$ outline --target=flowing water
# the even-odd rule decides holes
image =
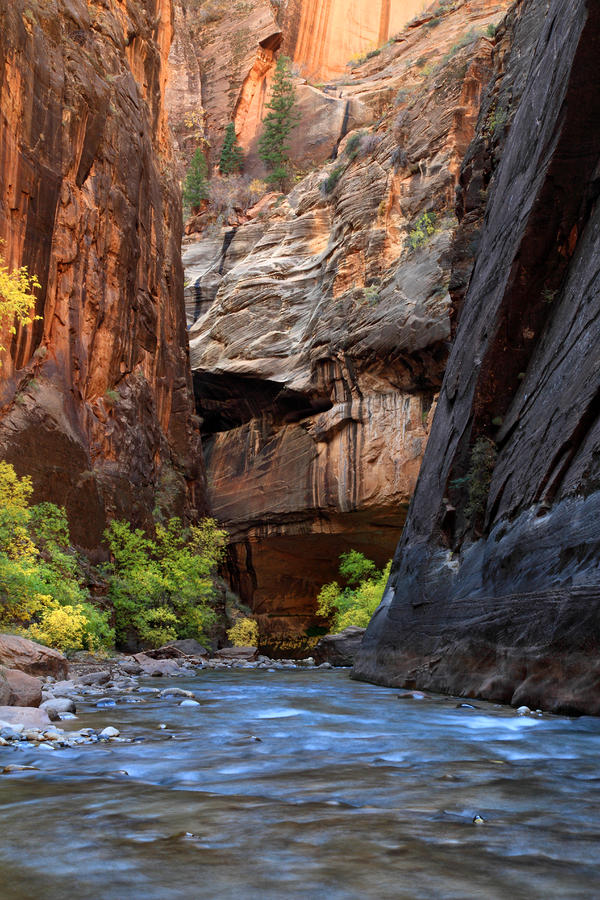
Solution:
[[[39,766],[39,770],[0,776],[0,897],[4,900],[194,900],[198,898],[290,898],[412,900],[419,898],[544,898],[600,898],[600,720],[518,717],[513,710],[476,702],[477,709],[459,708],[452,698],[399,699],[396,691],[350,681],[347,671],[296,670],[272,672],[236,670],[199,672],[195,677],[174,680],[177,686],[195,691],[201,706],[189,708],[145,692],[124,696],[113,710],[82,706],[79,718],[64,727],[116,725],[133,743],[99,744],[64,750],[0,750],[0,766],[13,763]],[[145,685],[164,688],[166,680],[147,679]],[[486,820],[481,826],[472,823],[476,813]]]

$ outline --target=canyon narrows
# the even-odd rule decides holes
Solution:
[[[232,585],[257,616],[264,638],[303,634],[316,624],[316,598],[321,586],[336,576],[340,553],[356,548],[383,565],[394,553],[415,485],[453,328],[450,283],[454,272],[455,191],[462,162],[474,133],[482,96],[492,72],[493,33],[508,4],[479,0],[423,15],[363,64],[349,69],[347,78],[317,87],[304,84],[320,101],[309,108],[299,100],[302,119],[291,144],[322,129],[322,103],[352,111],[343,128],[332,135],[333,161],[322,162],[323,143],[317,149],[309,172],[288,195],[219,224],[206,223],[206,213],[193,220],[183,247],[192,368],[203,433],[211,506],[233,538],[228,570]],[[464,239],[457,264],[467,271],[475,253]],[[436,222],[422,241],[414,236],[422,221]],[[328,193],[322,187],[329,178],[334,184]],[[333,113],[328,127],[341,124]],[[289,39],[282,23],[282,43]]]

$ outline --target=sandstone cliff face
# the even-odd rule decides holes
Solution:
[[[27,264],[43,283],[37,310],[42,319],[15,336],[2,360],[0,391],[0,450],[19,472],[32,474],[37,496],[66,505],[76,541],[89,549],[99,545],[107,513],[146,522],[156,505],[173,512],[204,504],[199,436],[191,418],[193,411],[182,295],[182,273],[179,248],[181,216],[177,185],[168,177],[171,155],[163,100],[172,23],[170,2],[155,0],[141,3],[52,0],[42,4],[0,0],[0,235],[5,242],[2,252],[10,266]]]
[[[355,57],[378,48],[401,30],[425,5],[422,0],[346,0],[290,0],[285,6],[281,16],[285,40],[285,49],[306,77],[319,81],[339,77],[346,72],[347,63]]]
[[[175,0],[175,36],[170,59],[169,111],[182,172],[197,145],[202,142],[213,165],[217,165],[225,126],[233,120],[240,143],[248,153],[247,171],[260,175],[263,169],[256,153],[278,49],[291,57],[298,75],[297,92],[304,125],[293,132],[291,139],[291,157],[296,167],[304,170],[327,159],[341,138],[354,128],[373,121],[368,108],[351,98],[343,97],[333,79],[350,74],[349,61],[376,50],[390,40],[425,6],[422,0],[290,0],[275,4],[262,0],[224,4],[216,0]],[[432,8],[443,10],[446,5],[434,3]],[[428,13],[423,20],[435,19],[435,13]],[[490,1],[490,8],[499,5]]]
[[[498,61],[498,78],[482,112],[477,137],[463,169],[461,207],[476,221],[473,198],[492,174],[482,235],[437,408],[417,488],[383,603],[370,624],[356,668],[357,676],[395,685],[410,685],[567,712],[600,714],[600,630],[599,518],[600,374],[598,358],[600,311],[600,209],[598,183],[600,135],[600,85],[597,64],[600,36],[600,10],[594,2],[518,2],[510,21],[512,52]],[[489,136],[501,120],[509,129],[499,164]],[[484,439],[492,450],[488,466],[475,465],[474,447]],[[463,270],[456,279],[460,299],[465,281]],[[473,487],[478,488],[482,503],[473,505]]]
[[[231,580],[261,619],[263,631],[302,631],[314,621],[315,598],[321,585],[336,575],[339,553],[355,546],[382,564],[394,552],[424,450],[432,404],[441,382],[451,330],[449,252],[455,227],[454,197],[461,162],[473,135],[483,87],[491,74],[491,44],[485,26],[500,19],[506,4],[474,1],[442,14],[436,28],[413,27],[338,88],[345,102],[357,101],[380,119],[372,134],[362,136],[356,156],[341,143],[337,159],[304,179],[284,201],[267,208],[249,223],[185,244],[188,319],[195,320],[190,341],[196,393],[204,427],[211,502],[215,514],[232,531]],[[330,177],[330,191],[321,187]]]

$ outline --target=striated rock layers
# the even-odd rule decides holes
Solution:
[[[186,166],[197,145],[203,145],[213,165],[217,165],[225,126],[233,120],[240,143],[249,153],[246,172],[263,173],[256,151],[278,50],[290,55],[298,74],[297,93],[304,124],[291,135],[291,157],[296,167],[305,169],[328,158],[338,142],[349,130],[371,121],[366,108],[341,96],[335,84],[322,83],[350,72],[346,64],[390,41],[424,5],[423,0],[293,0],[275,5],[267,0],[247,0],[230,4],[214,0],[175,0],[175,35],[170,58],[170,75],[167,101],[181,166]]]
[[[324,80],[345,74],[347,63],[355,57],[380,47],[403,28],[424,6],[423,0],[290,0],[282,15],[285,38],[284,48],[305,76],[312,79]]]
[[[10,266],[26,264],[42,281],[35,325],[4,341],[0,388],[0,451],[20,472],[32,474],[37,496],[66,505],[76,542],[91,549],[99,545],[107,513],[146,522],[155,506],[178,513],[204,504],[199,434],[194,424],[187,342],[182,302],[182,273],[179,248],[181,213],[177,185],[169,178],[170,150],[163,100],[172,25],[170,3],[157,0],[145,2],[49,0],[43,4],[0,0],[0,233],[3,255]]]
[[[342,143],[336,160],[305,178],[282,202],[267,204],[250,223],[186,244],[188,318],[194,321],[190,342],[198,411],[203,418],[211,505],[232,534],[230,580],[259,617],[263,633],[302,633],[314,623],[315,598],[321,585],[336,576],[339,553],[354,547],[384,564],[397,544],[424,450],[430,411],[441,382],[450,334],[449,253],[456,222],[454,215],[455,188],[463,157],[474,133],[482,89],[491,75],[491,44],[485,26],[501,17],[503,5],[474,1],[442,15],[436,29],[414,27],[356,73],[343,90],[373,111],[380,121],[372,134],[355,134]]]
[[[369,626],[355,670],[356,676],[392,685],[414,686],[571,713],[600,714],[600,372],[600,149],[600,7],[590,0],[518,2],[511,18],[513,45],[462,174],[464,212],[496,160],[485,156],[485,134],[502,118],[510,123],[507,141],[492,181],[480,245],[439,400],[418,484],[383,603]]]

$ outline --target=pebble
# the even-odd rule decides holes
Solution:
[[[531,709],[527,706],[520,706],[517,710],[517,715],[521,716],[530,715],[531,713]]]
[[[165,730],[167,727],[168,726],[164,723],[160,723],[158,727],[161,730]]]
[[[485,822],[484,818],[479,815],[480,814],[476,814],[473,819],[473,824],[478,825],[483,825]]]
[[[103,697],[99,700],[95,704],[97,708],[110,708],[116,706],[116,701],[112,698]]]
[[[200,705],[199,701],[187,699],[182,701],[179,705],[181,707],[193,707],[200,706]]]

